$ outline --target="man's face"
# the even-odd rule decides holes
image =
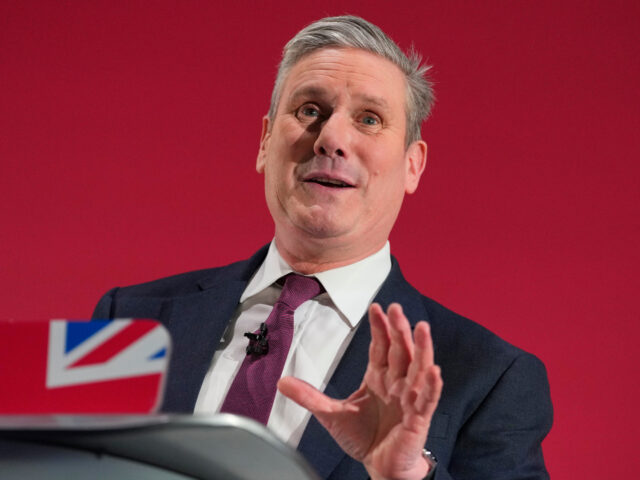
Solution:
[[[426,160],[426,145],[422,142],[415,142],[406,148],[405,78],[400,69],[388,60],[363,50],[348,48],[326,48],[314,52],[302,58],[291,70],[285,80],[276,114],[272,123],[265,117],[257,166],[258,172],[264,173],[267,204],[276,225],[276,243],[322,240],[326,247],[347,245],[361,253],[363,257],[381,248],[388,236],[399,211],[405,192],[412,193],[416,188]]]

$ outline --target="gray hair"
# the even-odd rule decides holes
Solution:
[[[411,47],[408,56],[377,26],[359,17],[347,15],[323,18],[307,26],[299,32],[285,45],[273,90],[268,115],[272,122],[275,117],[285,79],[295,64],[305,56],[319,49],[330,47],[357,48],[371,52],[389,60],[399,67],[405,76],[407,85],[406,98],[406,146],[421,138],[421,124],[428,117],[434,100],[434,96],[431,84],[424,74],[432,67],[421,64],[421,56]]]

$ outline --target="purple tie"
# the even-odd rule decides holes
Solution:
[[[241,415],[252,418],[266,425],[272,408],[277,388],[277,383],[281,376],[291,343],[294,329],[294,311],[304,302],[318,295],[323,291],[322,287],[315,278],[294,274],[290,274],[285,277],[284,287],[272,311],[266,321],[268,353],[264,354],[248,353],[243,362],[229,390],[221,408],[221,412]],[[258,330],[256,334],[262,333]]]

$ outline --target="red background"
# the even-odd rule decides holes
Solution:
[[[100,295],[109,288],[245,258],[272,236],[272,224],[263,200],[262,179],[254,170],[262,114],[266,112],[279,53],[285,42],[306,23],[329,14],[356,13],[378,24],[405,48],[413,42],[432,64],[438,102],[422,133],[429,145],[429,164],[418,193],[408,198],[390,241],[408,279],[422,291],[540,357],[548,366],[556,415],[555,426],[543,446],[552,478],[628,477],[638,471],[638,363],[635,359],[639,318],[637,304],[640,229],[639,144],[633,133],[640,130],[639,2],[572,1],[420,1],[413,4],[377,1],[271,3],[267,8],[260,2],[133,1],[49,2],[4,0],[0,5],[0,299],[3,317],[87,317]]]

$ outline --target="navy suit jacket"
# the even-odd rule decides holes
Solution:
[[[444,384],[442,396],[432,421],[426,447],[438,457],[435,480],[457,479],[489,480],[548,479],[542,455],[541,442],[552,425],[552,408],[545,368],[537,358],[507,343],[479,325],[454,313],[419,293],[402,276],[397,261],[393,258],[391,271],[375,299],[385,310],[392,301],[400,303],[412,325],[421,319],[430,322],[435,352],[435,361],[441,367]],[[267,247],[263,247],[250,259],[223,267],[192,272],[133,286],[113,289],[103,296],[95,309],[94,318],[154,318],[160,320],[172,335],[173,348],[162,411],[192,413],[204,377],[210,366],[214,352],[249,280],[266,255]],[[318,422],[312,417],[297,448],[325,479],[367,479],[368,475],[362,464],[347,456]],[[360,386],[367,365],[370,334],[368,319],[364,318],[325,391],[332,398],[346,398]]]

